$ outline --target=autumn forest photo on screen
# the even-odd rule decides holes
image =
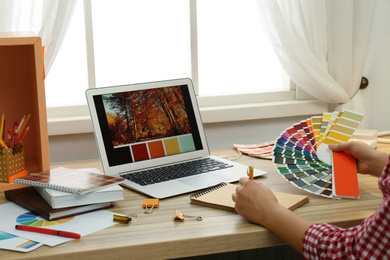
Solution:
[[[103,96],[103,101],[110,133],[112,140],[114,146],[124,145],[133,143],[192,133],[185,107],[183,97],[180,86],[176,87],[161,88],[111,94]]]

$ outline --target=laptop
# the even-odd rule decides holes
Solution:
[[[233,161],[210,155],[208,146],[192,82],[189,78],[163,81],[89,89],[86,92],[87,99],[98,149],[104,173],[107,175],[127,178],[122,185],[152,197],[161,199],[202,189],[224,182],[234,182],[246,175],[248,167]],[[255,168],[254,176],[259,176],[266,173]]]

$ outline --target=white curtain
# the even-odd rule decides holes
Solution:
[[[67,30],[78,0],[0,0],[0,31],[4,32],[11,31],[31,31],[42,37],[42,45],[45,46],[45,52],[44,59],[46,76],[48,74],[57,54]]]
[[[344,108],[348,108],[362,112],[361,94],[359,90],[369,42],[376,0],[279,0],[258,0],[260,10],[264,26],[282,65],[293,81],[300,87],[312,96],[320,100],[335,104],[339,104]]]

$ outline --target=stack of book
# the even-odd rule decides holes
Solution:
[[[61,167],[46,172],[34,173],[15,179],[14,183],[29,185],[28,187],[6,191],[5,195],[7,199],[48,220],[53,220],[72,216],[97,210],[111,207],[113,201],[123,200],[123,190],[118,184],[122,183],[125,179],[100,174],[96,172],[98,170],[90,169],[88,171],[80,170],[75,170]]]

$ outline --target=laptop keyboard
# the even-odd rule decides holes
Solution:
[[[190,176],[223,169],[229,168],[234,166],[209,158],[206,158],[197,160],[157,168],[141,171],[129,174],[121,175],[121,177],[125,178],[142,186],[144,186],[157,183]]]

